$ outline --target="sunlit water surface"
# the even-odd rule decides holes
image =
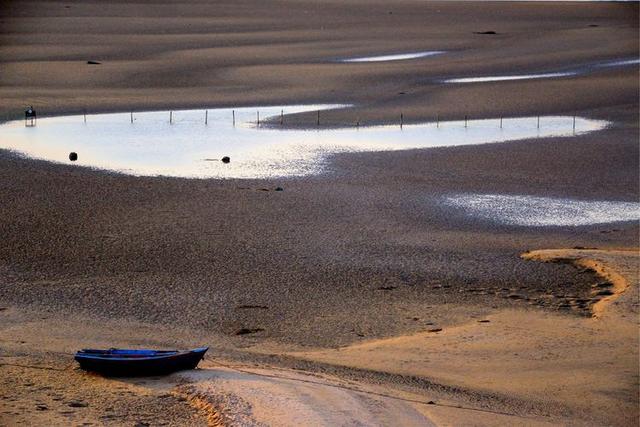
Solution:
[[[500,120],[469,120],[466,128],[463,121],[388,126],[354,127],[335,129],[288,129],[277,124],[268,126],[256,124],[256,108],[235,109],[235,127],[232,121],[232,109],[208,109],[208,124],[204,124],[205,110],[173,111],[173,123],[169,123],[169,111],[134,113],[133,124],[129,113],[89,115],[85,124],[82,115],[38,119],[36,127],[25,127],[23,121],[14,121],[0,125],[0,148],[14,150],[30,157],[69,164],[69,152],[78,152],[78,160],[72,164],[143,176],[168,176],[202,178],[268,178],[311,175],[326,172],[331,154],[349,152],[385,151],[491,143],[542,137],[568,136],[603,129],[609,122],[576,118],[574,133],[572,117],[552,116],[540,118],[539,126],[536,118],[504,119],[500,128]],[[261,121],[270,116],[278,122],[281,111],[285,112],[284,121],[286,125],[287,113],[349,107],[342,105],[291,106],[259,107]],[[225,164],[218,160],[228,155],[232,162]]]
[[[640,64],[640,59],[630,59],[607,61],[590,66],[578,68],[570,70],[556,72],[507,75],[481,76],[474,77],[452,78],[443,80],[444,83],[473,83],[490,82],[505,81],[522,80],[537,79],[556,78],[577,76],[599,68],[621,67],[626,66],[636,65]]]
[[[414,59],[427,57],[431,56],[438,55],[445,53],[444,51],[420,51],[422,52],[417,52],[398,54],[381,55],[377,56],[360,57],[341,59],[339,62],[355,63],[360,62],[381,62],[394,61]]]
[[[527,226],[580,226],[625,221],[640,221],[640,203],[634,202],[606,201],[589,201],[541,197],[486,194],[459,194],[444,198],[444,204],[460,210],[469,215],[510,225]]]

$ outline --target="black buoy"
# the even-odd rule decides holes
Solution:
[[[226,164],[229,163],[230,163],[230,157],[226,156],[222,157],[221,161]]]
[[[76,152],[71,152],[69,155],[69,160],[72,161],[76,161],[78,158],[78,156]]]

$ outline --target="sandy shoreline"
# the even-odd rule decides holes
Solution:
[[[0,388],[0,422],[131,424],[165,422],[171,425],[243,421],[275,423],[275,413],[245,411],[247,406],[268,407],[263,395],[276,390],[278,405],[299,404],[300,413],[329,424],[338,419],[326,403],[345,403],[345,417],[378,421],[408,413],[405,424],[543,424],[632,425],[637,416],[637,279],[627,267],[635,262],[606,249],[638,247],[638,223],[628,222],[576,227],[516,227],[464,215],[438,204],[439,197],[460,193],[526,195],[584,200],[638,201],[640,190],[638,131],[638,67],[609,68],[567,78],[457,85],[437,83],[444,77],[542,72],[638,55],[638,4],[395,2],[279,2],[270,6],[254,0],[212,3],[191,1],[181,3],[61,2],[2,2],[0,8],[0,120],[19,118],[25,105],[33,105],[42,115],[227,106],[350,102],[358,108],[324,114],[322,124],[395,123],[401,112],[407,122],[487,117],[564,114],[611,121],[610,128],[577,137],[537,139],[489,145],[335,155],[326,174],[278,180],[197,180],[127,176],[34,160],[0,150],[0,363],[61,368],[66,373],[3,364]],[[71,354],[81,346],[191,347],[210,342],[212,358],[190,376],[113,382],[68,369]],[[593,290],[603,279],[589,269],[605,264],[625,277],[630,287],[607,305]],[[409,61],[339,64],[336,58],[443,49],[445,54]],[[591,260],[578,269],[570,262],[535,262],[519,257],[526,251],[577,247],[602,249],[562,252],[563,257]],[[313,113],[292,117],[291,126],[304,126],[316,120]],[[263,388],[234,399],[253,380]],[[292,378],[264,380],[259,374],[278,372]],[[471,415],[448,404],[475,408]],[[379,396],[390,391],[405,401]],[[296,398],[300,393],[312,396],[305,403]],[[591,320],[593,305],[602,316]]]
[[[210,336],[213,354],[202,364],[201,369],[164,378],[104,379],[81,373],[70,361],[70,351],[81,344],[99,345],[92,336],[113,343],[105,328],[116,334],[126,325],[109,320],[100,324],[87,319],[81,329],[69,329],[73,321],[58,320],[44,341],[29,333],[49,321],[44,313],[29,313],[30,323],[15,321],[26,314],[12,308],[2,312],[0,334],[5,347],[0,365],[5,374],[4,388],[15,392],[3,395],[0,405],[3,420],[46,419],[54,425],[76,422],[126,422],[132,420],[154,424],[162,419],[165,425],[183,425],[187,416],[191,425],[261,425],[293,425],[303,421],[313,425],[351,421],[384,426],[395,420],[403,425],[479,424],[554,425],[567,423],[631,425],[637,416],[637,378],[632,373],[637,360],[638,270],[639,250],[543,250],[531,255],[531,259],[552,262],[570,260],[578,267],[589,265],[599,271],[603,278],[623,281],[625,287],[615,302],[598,311],[599,318],[580,318],[537,310],[496,310],[470,322],[441,330],[366,342],[333,349],[289,350],[275,343],[258,343],[247,349],[236,348],[234,356],[224,338]],[[154,325],[136,326],[134,336],[116,339],[124,345],[144,344],[151,336],[175,345],[189,340],[187,331],[160,330]],[[161,401],[165,411],[160,419],[154,409],[154,401]],[[59,370],[66,372],[65,377],[54,379]],[[73,390],[65,386],[70,379],[75,385]]]

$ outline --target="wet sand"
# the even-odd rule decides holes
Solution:
[[[442,327],[442,338],[460,346],[468,345],[449,330],[474,333],[479,326],[505,327],[535,312],[535,323],[551,330],[540,339],[561,340],[565,326],[577,332],[587,350],[609,343],[622,351],[634,343],[594,332],[589,304],[571,303],[592,297],[592,286],[602,280],[592,272],[564,263],[535,263],[519,257],[524,250],[582,247],[638,247],[638,225],[632,222],[576,227],[516,227],[456,214],[433,199],[455,193],[506,194],[595,200],[638,201],[638,67],[610,68],[571,78],[456,85],[433,83],[440,77],[542,72],[596,61],[638,56],[637,4],[537,4],[379,3],[284,3],[268,8],[258,2],[143,5],[99,2],[35,4],[3,3],[0,30],[0,109],[5,118],[17,118],[30,103],[43,114],[243,105],[318,102],[354,102],[359,108],[323,116],[326,125],[393,122],[403,112],[407,122],[443,118],[573,114],[614,122],[611,128],[587,135],[478,146],[335,155],[325,175],[283,180],[198,180],[133,177],[27,159],[0,151],[0,304],[2,361],[55,367],[81,346],[193,346],[210,343],[213,358],[228,363],[271,365],[331,374],[330,382],[368,380],[421,397],[433,392],[432,379],[448,384],[434,398],[483,406],[487,394],[457,390],[478,389],[483,362],[471,364],[470,384],[445,360],[448,353],[433,352],[442,363],[434,373],[424,361],[406,364],[407,371],[389,373],[373,359],[367,369],[348,367],[344,360],[295,359],[285,353],[333,354],[331,349],[379,340],[394,339]],[[62,425],[79,414],[40,414],[26,384],[58,388],[71,400],[75,383],[94,388],[94,380],[75,371],[68,382],[26,368],[1,366],[12,373],[3,387],[3,418],[42,416]],[[614,396],[582,418],[573,398],[557,392],[549,398],[553,420],[597,424],[604,421],[623,424],[637,417],[637,401],[625,392],[611,391]],[[88,398],[94,421],[114,408],[136,401],[118,422],[137,422],[140,412],[153,422],[162,407],[154,393],[124,396],[115,391],[103,400]],[[543,380],[530,394],[505,386],[502,379],[492,386],[501,397],[487,404],[492,408],[533,407],[515,414],[541,417]],[[441,49],[450,53],[417,60],[370,64],[338,64],[331,59]],[[187,400],[171,399],[176,424],[185,416],[204,423],[212,413],[194,411]],[[568,368],[580,370],[606,363],[602,355],[590,362],[573,358]],[[458,415],[432,412],[424,415],[433,422],[447,423]],[[21,408],[6,397],[13,386],[23,391]],[[630,378],[637,374],[637,362],[619,358]],[[517,373],[519,358],[509,353],[499,357]],[[306,126],[316,118],[302,114],[294,120]],[[575,382],[570,386],[591,396],[594,390]],[[499,333],[511,341],[527,332]],[[477,423],[495,424],[497,420],[485,417]],[[174,385],[157,387],[170,394]],[[473,34],[494,29],[497,35]],[[205,368],[223,369],[212,361]],[[470,356],[465,348],[457,360]],[[271,348],[277,356],[262,355]],[[244,328],[254,333],[237,335]]]
[[[611,68],[575,78],[517,82],[497,82],[479,85],[446,85],[433,81],[448,77],[528,73],[571,68],[596,61],[638,57],[637,3],[599,3],[578,7],[571,3],[518,3],[393,2],[308,2],[284,1],[272,6],[249,0],[212,3],[191,1],[156,4],[89,1],[71,5],[63,2],[3,2],[1,9],[4,22],[0,30],[0,111],[10,117],[19,117],[24,105],[33,105],[43,114],[82,112],[145,110],[193,107],[299,103],[344,102],[365,104],[359,111],[326,117],[327,122],[395,121],[403,110],[407,121],[436,117],[449,118],[549,114],[638,102],[637,67]],[[429,50],[448,51],[444,54],[420,60],[345,64],[335,63],[334,59]],[[313,123],[312,113],[300,120]],[[476,34],[490,29],[498,34]],[[101,65],[87,65],[91,59]]]

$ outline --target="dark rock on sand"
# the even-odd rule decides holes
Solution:
[[[84,402],[80,401],[70,401],[68,404],[69,407],[80,408],[89,406],[88,405],[88,404]]]
[[[230,158],[229,156],[225,156],[223,157],[222,157],[221,161],[226,164],[230,163]]]
[[[485,35],[494,35],[498,34],[494,31],[490,31],[492,30],[488,31],[484,31],[474,32],[474,34]]]
[[[87,61],[87,64],[90,65],[101,65],[101,63],[97,61],[91,60]]]
[[[69,155],[69,160],[72,161],[76,161],[78,158],[78,156],[76,152],[71,152]]]
[[[277,187],[276,186],[275,191],[283,191],[285,190],[281,187]]]
[[[432,329],[428,329],[427,332],[434,333],[442,331],[442,328],[430,328]]]
[[[268,306],[260,305],[240,305],[235,308],[239,309],[268,309]]]
[[[234,334],[237,335],[243,335],[252,334],[264,331],[264,329],[262,328],[241,328]]]

